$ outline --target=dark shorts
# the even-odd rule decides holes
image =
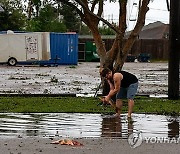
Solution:
[[[136,83],[134,83],[129,86],[130,87],[125,88],[121,87],[120,90],[116,95],[116,99],[126,99],[124,98],[130,99],[134,99],[135,96],[137,92],[138,86],[138,82]]]

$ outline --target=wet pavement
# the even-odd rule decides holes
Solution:
[[[91,94],[91,95],[95,94],[97,88],[100,83],[99,68],[99,62],[83,62],[75,66],[67,66],[67,65],[55,67],[50,67],[28,66],[20,66],[12,67],[0,65],[1,72],[0,73],[1,78],[0,81],[0,94],[61,94]],[[123,69],[132,73],[136,75],[139,79],[139,85],[138,92],[139,94],[158,95],[160,94],[167,95],[168,87],[167,88],[168,80],[168,63],[141,63],[125,63]],[[101,94],[101,89],[97,92]]]
[[[33,113],[29,114],[19,113],[0,113],[0,138],[14,138],[20,137],[18,138],[30,137],[51,138],[58,137],[81,138],[85,137],[86,138],[90,137],[97,138],[102,137],[127,139],[130,134],[140,132],[143,138],[148,137],[167,137],[171,138],[174,137],[179,138],[179,127],[180,117],[173,117],[161,115],[141,114],[133,114],[133,118],[130,120],[128,120],[125,114],[122,114],[120,119],[118,118],[113,118],[109,115],[93,114],[69,113]]]

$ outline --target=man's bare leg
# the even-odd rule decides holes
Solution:
[[[133,111],[134,104],[134,100],[132,99],[128,99],[128,118],[131,118],[131,115]]]
[[[117,99],[116,102],[116,112],[115,117],[119,117],[121,113],[123,103],[121,99]]]

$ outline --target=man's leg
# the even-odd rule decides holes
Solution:
[[[131,118],[131,115],[133,111],[134,104],[134,100],[132,99],[128,99],[128,118]]]
[[[116,99],[116,112],[115,117],[119,117],[121,113],[123,103],[121,99]]]
[[[136,92],[137,94],[138,83],[139,82],[132,84],[128,87],[127,93],[128,103],[128,117],[131,118],[131,115],[133,111],[134,103],[134,99]]]

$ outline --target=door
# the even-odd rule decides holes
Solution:
[[[35,34],[34,36],[25,36],[25,40],[26,52],[26,59],[29,60],[38,60],[39,59],[38,56],[38,38]]]

